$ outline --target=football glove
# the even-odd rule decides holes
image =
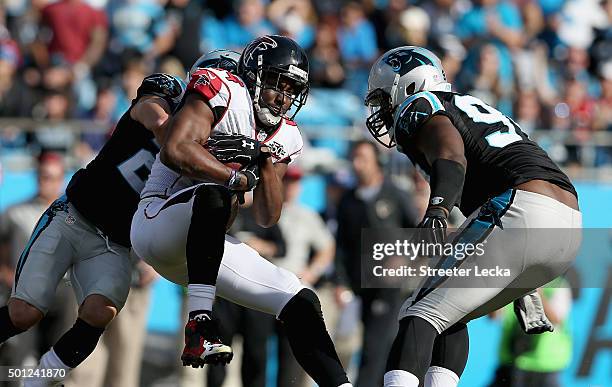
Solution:
[[[423,241],[427,243],[444,243],[446,238],[447,220],[447,216],[444,210],[441,208],[432,207],[434,208],[428,208],[424,217],[417,227],[419,229],[417,233],[417,242]]]
[[[256,187],[259,181],[259,167],[256,163],[250,165],[242,171],[237,171],[232,174],[227,184],[228,188],[236,193],[238,200],[239,204],[244,204],[245,201],[244,196],[244,192],[250,191]],[[247,185],[242,187],[240,176],[245,175],[247,181]]]
[[[209,151],[216,159],[225,164],[230,163],[235,163],[239,164],[243,167],[247,166],[255,162],[261,155],[260,142],[252,138],[243,135],[223,134],[217,134],[210,137],[206,143],[206,147]]]
[[[554,327],[545,314],[541,299],[539,294],[536,290],[514,301],[514,312],[521,327],[526,334],[540,334],[546,332],[554,332]]]

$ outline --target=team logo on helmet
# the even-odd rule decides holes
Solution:
[[[383,60],[391,67],[393,71],[402,75],[407,73],[417,67],[423,65],[428,65],[435,66],[434,62],[426,56],[420,53],[413,51],[400,51],[402,50],[391,53]]]
[[[276,41],[272,38],[268,36],[264,36],[259,39],[256,43],[254,42],[248,54],[249,55],[244,55],[243,61],[245,65],[252,60],[255,52],[261,50],[261,51],[277,47],[278,45]]]

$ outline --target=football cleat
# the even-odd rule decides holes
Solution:
[[[183,366],[190,366],[194,368],[202,367],[206,364],[221,365],[226,365],[233,359],[233,353],[231,347],[223,344],[219,336],[216,323],[208,314],[203,313],[189,319],[185,327],[185,346],[181,358]]]

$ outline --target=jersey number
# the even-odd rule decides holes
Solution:
[[[138,193],[140,193],[144,187],[147,178],[150,173],[152,165],[155,159],[155,156],[152,152],[142,149],[118,166],[120,172],[128,184]]]
[[[506,126],[507,130],[501,129],[484,137],[491,147],[502,148],[512,143],[519,141],[523,139],[520,135],[516,133],[516,129],[514,123],[507,117],[497,110],[486,104],[479,99],[468,95],[457,95],[455,98],[455,105],[469,116],[475,123],[484,123],[488,124],[501,123]]]

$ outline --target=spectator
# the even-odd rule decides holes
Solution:
[[[309,53],[311,82],[313,86],[317,86],[329,88],[336,88],[341,86],[345,79],[345,71],[341,61],[341,57],[336,38],[336,28],[334,24],[330,19],[319,22],[317,27],[315,41],[314,45]]]
[[[49,56],[59,55],[81,72],[86,71],[96,65],[104,52],[108,37],[108,27],[105,13],[95,9],[80,0],[61,0],[43,7],[41,24],[49,30],[43,31],[43,40],[46,44]],[[44,67],[49,61],[48,56],[43,63],[39,63]]]
[[[80,118],[88,120],[92,122],[92,129],[84,127],[85,131],[80,135],[80,141],[75,150],[75,154],[80,161],[79,165],[85,165],[94,158],[97,153],[105,144],[116,123],[113,116],[117,99],[112,87],[108,81],[100,81],[94,108],[87,112],[83,113]]]
[[[513,110],[514,110],[516,121],[523,132],[529,135],[535,130],[544,128],[543,118],[545,116],[542,111],[542,106],[537,94],[535,91],[522,91],[517,96],[516,101],[516,105]]]
[[[113,116],[113,121],[117,122],[123,114],[129,107],[131,102],[136,96],[137,90],[145,76],[149,74],[150,70],[144,60],[140,55],[136,55],[128,60],[126,60],[123,71],[121,74],[121,86],[116,88],[117,100]]]
[[[52,202],[63,193],[65,172],[63,159],[60,155],[53,153],[45,153],[40,156],[37,171],[37,192],[32,198],[9,207],[0,217],[0,297],[5,303],[10,296],[16,267],[21,256],[39,219]],[[10,339],[0,350],[0,356],[3,364],[26,365],[30,362],[34,363],[39,356],[43,353],[68,329],[72,326],[76,313],[75,307],[76,301],[70,288],[63,281],[58,287],[53,305],[42,321],[33,329],[23,334]]]
[[[0,117],[24,117],[30,115],[35,98],[33,92],[25,85],[17,72],[20,62],[20,54],[19,49],[15,41],[8,39],[0,39]]]
[[[466,1],[444,0],[436,0],[430,1],[422,2],[422,7],[427,13],[431,21],[430,38],[433,41],[437,41],[443,37],[454,34],[461,10],[467,6]]]
[[[208,13],[204,8],[202,2],[185,0],[170,0],[166,8],[169,22],[174,35],[176,36],[175,43],[169,53],[171,55],[178,58],[184,68],[188,68],[200,57],[201,53],[209,51],[205,49],[201,50],[199,39],[194,38],[200,36],[201,27],[206,24],[205,19]]]
[[[400,14],[400,22],[402,30],[402,35],[405,45],[428,46],[428,39],[430,28],[430,20],[428,15],[421,7],[411,6]]]
[[[276,33],[276,29],[266,18],[266,11],[265,6],[262,0],[240,0],[236,2],[235,13],[227,17],[223,22],[224,34],[223,32],[224,39],[222,39],[223,46],[218,48],[232,49],[239,51],[252,40],[259,36]],[[220,36],[213,36],[209,39],[217,39],[221,38]]]
[[[596,103],[593,122],[593,129],[596,131],[607,131],[608,133],[612,133],[612,60],[611,60],[601,66],[600,76],[601,80],[601,95]],[[611,145],[606,147],[598,147],[596,154],[596,158],[595,162],[597,166],[604,165],[608,165],[612,164],[612,149]]]
[[[279,266],[295,273],[306,286],[314,286],[323,274],[329,269],[333,259],[335,248],[335,244],[332,236],[319,214],[299,203],[302,173],[300,169],[290,166],[285,175],[283,182],[285,192],[283,209],[279,223],[287,248],[285,256],[274,258],[272,261]],[[303,386],[306,379],[306,375],[293,356],[287,339],[284,334],[282,326],[279,326],[279,346],[278,351],[279,361],[278,365],[277,386],[282,387]]]
[[[500,70],[501,66],[501,55],[498,47],[492,44],[484,44],[478,51],[478,58],[476,66],[464,66],[462,75],[457,85],[458,89],[481,99],[490,105],[495,106],[501,111],[507,114],[511,114],[511,102],[513,89],[510,80],[503,78]]]
[[[600,3],[603,11],[602,13],[606,15],[607,20],[600,25],[595,27],[595,34],[593,43],[590,49],[590,53],[592,58],[591,63],[591,68],[594,73],[604,65],[608,61],[612,58],[612,0],[605,0]]]
[[[121,58],[125,57],[125,52],[136,51],[148,61],[154,60],[171,49],[175,40],[174,32],[166,19],[165,11],[156,1],[142,0],[130,0],[120,4],[111,14],[112,38],[110,48],[113,53]]]
[[[360,98],[364,98],[367,87],[367,82],[370,66],[378,55],[378,50],[375,32],[372,23],[366,19],[363,7],[359,2],[351,1],[346,4],[341,10],[342,20],[342,24],[338,31],[338,39],[341,56],[347,70],[346,87]]]
[[[33,151],[43,152],[46,151],[53,151],[65,154],[72,149],[76,142],[76,133],[70,129],[65,121],[71,117],[71,97],[69,91],[52,90],[48,90],[45,94],[42,102],[34,108],[34,116],[38,118],[43,118],[47,120],[45,124],[32,133],[31,140],[31,144]]]
[[[368,14],[368,18],[372,23],[375,29],[378,47],[383,51],[385,51],[399,46],[404,45],[403,28],[400,21],[400,16],[404,10],[408,7],[408,0],[391,0],[383,7],[378,7]]]
[[[306,50],[311,48],[315,39],[315,30],[316,16],[314,9],[310,0],[277,0],[272,2],[268,8],[268,17],[276,27],[281,35],[288,36],[297,41],[300,46]]]
[[[510,305],[501,310],[503,329],[499,352],[501,365],[496,374],[496,379],[489,387],[556,387],[560,385],[560,373],[570,365],[572,350],[572,340],[568,328],[572,299],[571,289],[565,280],[557,279],[545,287],[539,290],[545,313],[555,327],[554,332],[547,332],[537,335],[528,335],[523,332],[516,320],[515,315]]]
[[[363,333],[359,373],[355,385],[359,387],[382,385],[386,358],[397,330],[397,313],[403,299],[400,289],[385,289],[361,288],[361,233],[363,228],[395,228],[416,226],[416,216],[410,194],[400,190],[384,176],[378,148],[370,141],[358,141],[354,146],[351,155],[353,169],[357,179],[357,187],[347,192],[341,200],[338,209],[338,228],[337,239],[338,249],[336,264],[340,284],[337,294],[346,294],[347,289],[353,292],[361,301],[361,321],[363,325]]]
[[[456,32],[468,48],[476,47],[484,43],[492,42],[498,50],[499,76],[504,82],[511,83],[513,78],[512,59],[511,52],[521,48],[524,42],[524,37],[522,32],[523,24],[518,10],[514,4],[505,0],[475,0],[473,7],[460,18],[457,24]],[[467,67],[474,66],[475,60],[468,58]]]

